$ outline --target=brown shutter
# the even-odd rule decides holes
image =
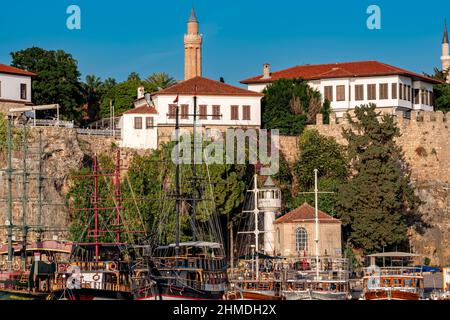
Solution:
[[[183,119],[188,119],[188,111],[189,105],[184,104],[182,105],[181,106],[181,113],[180,118]]]
[[[238,107],[240,107],[236,105],[232,105],[231,108],[231,120],[239,120],[238,111]]]
[[[339,85],[337,86],[336,87],[336,100],[339,101],[345,101],[345,86],[343,85]]]
[[[142,129],[142,117],[134,117],[134,129]]]
[[[392,99],[397,99],[397,83],[392,83],[392,87],[391,89],[392,93],[391,95]]]
[[[220,120],[220,105],[213,105],[213,114],[212,119],[215,120]]]
[[[199,115],[199,119],[207,119],[207,105],[201,105],[199,106],[200,110]]]
[[[250,105],[244,105],[243,108],[243,120],[250,120]]]

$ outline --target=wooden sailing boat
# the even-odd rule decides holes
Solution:
[[[84,177],[93,178],[93,193],[91,197],[92,207],[77,210],[83,212],[93,212],[93,226],[88,222],[88,237],[94,240],[90,242],[75,242],[70,257],[67,261],[58,262],[52,286],[52,296],[56,299],[81,300],[103,300],[107,299],[120,300],[133,300],[155,295],[158,291],[156,284],[151,275],[153,266],[152,262],[144,257],[145,246],[124,242],[123,233],[139,233],[143,231],[123,231],[123,220],[121,216],[121,192],[120,173],[121,167],[119,149],[116,156],[116,165],[114,171],[110,173],[100,171],[96,155],[93,159],[93,174]],[[102,206],[99,194],[99,177],[112,177],[114,186],[114,207]],[[114,212],[114,224],[108,223],[100,226],[100,213],[106,214]]]
[[[175,165],[175,217],[176,221],[175,232],[175,243],[158,245],[150,258],[154,261],[157,274],[153,274],[160,290],[158,295],[146,297],[146,299],[180,300],[187,299],[222,299],[227,289],[226,257],[221,233],[214,206],[211,200],[205,199],[202,195],[207,190],[199,184],[199,180],[209,180],[197,177],[197,162],[196,158],[197,138],[196,133],[197,97],[194,95],[193,129],[194,145],[193,160],[192,193],[186,195],[181,193],[181,184],[179,156],[179,147],[177,143],[177,157]],[[189,215],[191,222],[192,241],[181,242],[180,225],[181,206],[183,202],[189,202],[192,209]],[[210,209],[210,215],[205,222],[208,226],[208,232],[200,232],[199,224],[197,220],[197,203],[209,201]],[[176,122],[175,127],[177,141],[179,141],[179,109],[177,96],[176,102],[175,115]],[[213,197],[210,191],[209,197]]]
[[[69,243],[53,240],[45,240],[41,238],[45,231],[51,231],[51,228],[42,226],[42,207],[49,204],[43,202],[43,182],[44,178],[42,171],[43,150],[42,145],[42,132],[39,130],[38,163],[38,173],[32,172],[27,168],[33,154],[29,152],[27,125],[23,125],[22,148],[22,168],[18,169],[13,168],[12,159],[12,116],[9,115],[7,125],[8,152],[7,159],[8,164],[6,171],[7,175],[8,205],[8,216],[5,224],[8,242],[0,245],[0,299],[17,300],[26,300],[47,299],[50,293],[50,286],[58,259],[62,258],[70,253],[72,247]],[[20,201],[22,205],[22,226],[13,222],[13,204],[15,200],[12,187],[13,173],[21,175],[22,181],[22,195]],[[36,183],[38,190],[36,224],[31,226],[28,222],[28,205],[33,202],[28,197],[28,184],[32,174],[37,174]],[[29,231],[36,232],[36,241],[28,242]],[[23,233],[21,241],[16,241],[14,231]]]
[[[411,263],[413,259],[420,257],[419,255],[402,252],[384,252],[366,256],[370,261],[370,266],[364,269],[362,300],[418,300],[423,298],[424,280],[421,268],[412,267]],[[382,260],[382,262],[377,264],[377,260]]]

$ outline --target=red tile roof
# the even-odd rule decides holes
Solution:
[[[311,206],[305,202],[299,207],[282,216],[275,221],[276,224],[281,223],[289,223],[304,222],[315,223],[315,208]],[[327,214],[319,210],[318,213],[319,223],[339,223],[342,222],[338,219],[334,218]]]
[[[324,79],[328,78],[365,77],[392,75],[402,75],[411,77],[420,80],[433,83],[441,83],[440,81],[435,79],[390,65],[376,61],[358,61],[354,62],[349,62],[329,64],[305,65],[297,66],[269,74],[272,77],[263,79],[261,75],[246,79],[240,82],[244,84],[261,83],[269,83],[281,78],[302,78],[306,80]]]
[[[153,93],[153,95],[205,95],[228,96],[251,96],[262,97],[262,94],[237,87],[217,81],[202,77],[195,77],[181,82],[160,91]]]
[[[123,113],[124,114],[157,114],[157,112],[155,108],[144,105],[140,107],[131,109]]]
[[[28,71],[17,68],[3,64],[0,64],[0,73],[4,73],[20,75],[32,76],[36,76],[36,74]]]

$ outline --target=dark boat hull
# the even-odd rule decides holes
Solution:
[[[88,288],[84,288],[80,289],[70,289],[54,291],[53,294],[53,298],[57,300],[110,300],[133,300],[133,296],[132,293],[124,291],[120,291],[104,290]]]
[[[0,300],[46,300],[51,295],[47,293],[38,293],[24,292],[12,290],[2,289],[0,289]]]

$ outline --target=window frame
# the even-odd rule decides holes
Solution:
[[[346,85],[337,85],[336,88],[336,101],[346,101],[345,86]]]
[[[251,106],[249,105],[243,105],[242,110],[242,120],[246,120],[247,121],[251,120]]]
[[[231,105],[230,108],[230,120],[239,120],[239,105]]]
[[[307,230],[303,227],[297,227],[295,231],[295,246],[296,252],[300,252],[305,251],[303,252],[308,252],[308,234]],[[300,244],[304,244],[303,245],[301,248]]]
[[[142,116],[135,116],[134,119],[134,128],[135,130],[139,130],[143,129],[143,125]],[[141,127],[138,127],[138,123],[139,125]],[[136,120],[141,120],[139,121]]]
[[[364,85],[362,84],[358,85],[355,85],[355,101],[363,101],[364,99]]]
[[[154,127],[154,117],[145,117],[145,128],[148,129],[153,129]],[[151,124],[149,127],[149,120],[151,120]]]
[[[207,118],[207,105],[199,105],[199,119],[202,120],[206,120]]]
[[[377,88],[376,84],[367,84],[367,100],[374,101],[372,100],[377,100]],[[373,92],[373,96],[372,94]]]
[[[222,106],[218,105],[214,105],[212,106],[213,110],[212,115],[212,120],[219,120],[221,119],[220,108]]]
[[[181,108],[180,111],[180,119],[189,119],[189,104],[181,104],[180,107]]]
[[[392,83],[391,86],[391,98],[394,99],[398,99],[398,84],[396,83]]]
[[[27,84],[25,83],[20,83],[20,96],[21,100],[27,100]]]
[[[389,97],[388,90],[389,88],[388,83],[379,83],[379,99],[382,100],[387,100]]]
[[[332,102],[333,100],[333,86],[324,86],[324,99],[329,101]],[[329,96],[332,98],[328,98],[327,95],[327,90],[329,94]]]

